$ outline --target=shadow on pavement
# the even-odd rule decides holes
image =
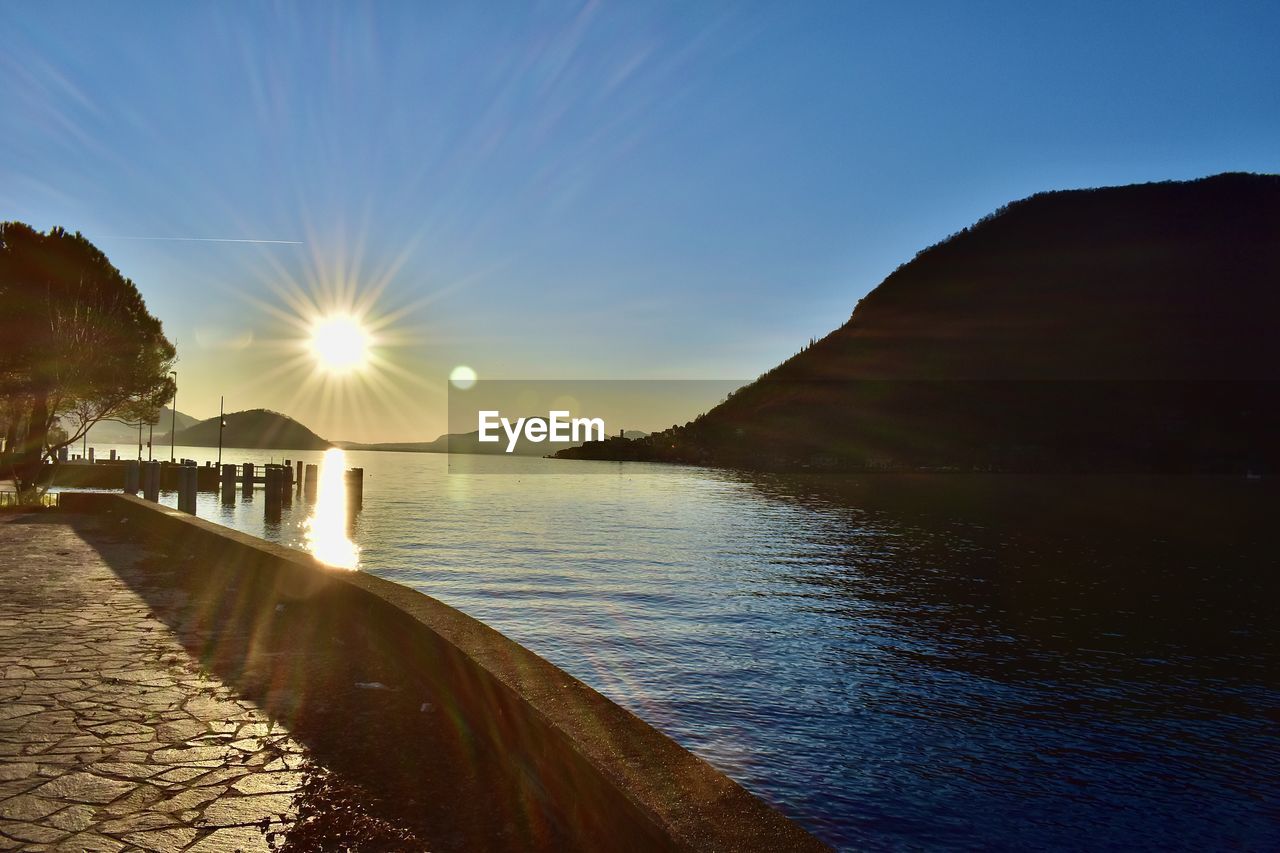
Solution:
[[[452,697],[440,695],[414,667],[358,622],[332,619],[336,609],[283,598],[263,577],[203,555],[163,556],[151,545],[147,559],[136,560],[135,541],[93,517],[65,515],[48,517],[48,521],[67,522],[151,608],[202,666],[244,697],[254,701],[310,750],[313,765],[298,803],[299,819],[285,840],[283,850],[565,850],[584,844],[563,832],[563,818],[505,756],[496,753],[472,722],[456,711]],[[608,845],[613,849],[629,845],[626,831]]]

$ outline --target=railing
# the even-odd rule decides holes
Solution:
[[[24,501],[19,499],[19,494],[15,491],[0,491],[0,508],[33,507],[57,507],[59,503],[59,493],[47,493],[40,495],[36,502]]]

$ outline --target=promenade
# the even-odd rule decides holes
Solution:
[[[255,705],[203,670],[160,616],[172,615],[186,604],[186,592],[148,581],[144,566],[150,555],[140,546],[87,533],[46,514],[0,516],[0,849],[252,851],[279,847],[297,815],[294,800],[308,765],[307,750]],[[131,584],[149,585],[146,600]]]

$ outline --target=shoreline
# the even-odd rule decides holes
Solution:
[[[201,567],[200,595],[208,601],[205,609],[252,621],[271,620],[276,608],[308,614],[305,624],[289,635],[308,654],[331,647],[327,626],[341,625],[354,632],[336,654],[381,669],[372,682],[404,687],[403,693],[433,697],[416,704],[441,708],[454,729],[448,739],[466,754],[498,756],[496,766],[517,772],[513,797],[542,816],[537,823],[556,828],[557,846],[584,848],[624,845],[631,849],[825,849],[816,838],[657,730],[571,676],[478,621],[423,594],[368,574],[326,568],[307,555],[138,499],[117,494],[65,492],[61,509],[103,518],[111,529],[127,530],[129,538],[164,542],[168,555]],[[287,669],[266,681],[288,680]]]

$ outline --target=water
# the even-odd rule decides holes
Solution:
[[[352,532],[362,569],[424,591],[492,625],[635,712],[837,847],[880,849],[958,848],[1275,849],[1280,845],[1280,636],[1276,612],[1280,559],[1269,528],[1279,505],[1270,482],[931,476],[803,479],[651,465],[466,457],[411,454],[348,453],[347,464],[365,467],[365,507]],[[276,524],[263,523],[261,499],[228,507],[202,493],[199,515],[291,546],[304,547],[307,508],[299,503]],[[269,462],[270,454],[230,450],[227,460]],[[179,455],[204,460],[209,450],[180,447]],[[320,453],[274,453],[314,463]]]

